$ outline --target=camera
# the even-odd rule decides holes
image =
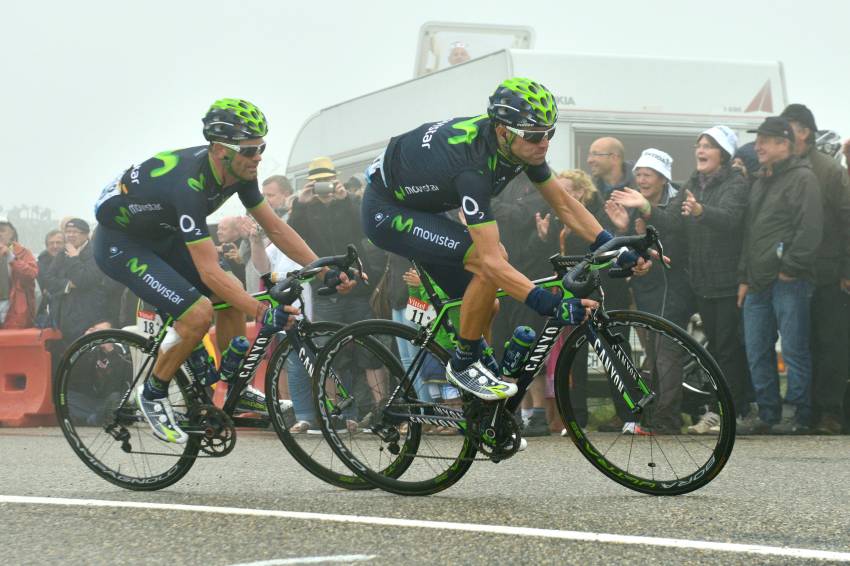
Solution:
[[[318,196],[327,196],[331,194],[335,191],[335,183],[330,181],[317,181],[314,185],[314,193]]]

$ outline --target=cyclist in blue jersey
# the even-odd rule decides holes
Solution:
[[[534,286],[532,282],[509,264],[489,202],[515,177],[524,171],[563,223],[595,248],[613,238],[583,206],[570,196],[545,162],[550,140],[554,134],[558,112],[554,97],[542,84],[526,78],[511,78],[500,84],[491,98],[487,114],[428,123],[394,138],[367,171],[369,183],[363,198],[362,219],[365,233],[377,246],[396,254],[417,259],[444,290],[453,297],[463,296],[457,346],[445,371],[448,382],[487,401],[507,398],[518,392],[515,384],[499,379],[498,366],[483,337],[497,309],[496,294],[498,287],[544,316],[555,316],[566,324],[578,324],[597,303],[586,299],[564,299]],[[617,263],[640,274],[647,270],[649,263],[631,252],[623,254]],[[458,207],[462,210],[466,226],[439,214]]]
[[[216,315],[217,340],[221,349],[235,336],[245,334],[245,315],[259,319],[265,326],[283,329],[290,314],[297,314],[299,309],[289,306],[271,309],[245,292],[239,282],[219,266],[217,253],[209,234],[206,219],[234,193],[276,246],[302,266],[318,258],[295,231],[279,219],[260,193],[256,171],[266,146],[263,138],[269,129],[265,116],[255,105],[241,99],[221,99],[212,104],[203,120],[203,133],[208,145],[159,153],[140,164],[130,167],[104,188],[94,208],[99,225],[94,237],[94,253],[98,265],[106,274],[130,288],[138,296],[177,320],[165,339],[150,378],[136,391],[136,403],[151,426],[156,437],[168,442],[185,443],[188,436],[177,426],[167,395],[169,381],[188,356],[207,355],[197,348],[213,319],[212,299],[226,301],[236,308],[222,310]],[[263,394],[250,386],[240,393],[237,409],[257,411],[266,405]],[[355,283],[337,271],[325,270],[325,284],[346,293]]]

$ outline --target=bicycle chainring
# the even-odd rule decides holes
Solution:
[[[202,434],[200,450],[212,457],[222,457],[230,453],[236,445],[236,429],[230,416],[220,409],[212,405],[200,405],[193,408],[188,417],[194,430],[199,430]]]

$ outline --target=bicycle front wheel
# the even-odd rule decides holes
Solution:
[[[414,343],[421,333],[417,328],[387,320],[367,320],[350,325],[336,333],[322,349],[317,361],[314,397],[318,404],[322,429],[335,453],[354,473],[381,489],[403,495],[428,495],[450,487],[464,475],[471,465],[477,449],[465,434],[466,422],[460,400],[444,383],[445,366],[450,355],[433,340],[424,350]]]
[[[312,376],[299,358],[299,353],[293,351],[288,335],[280,335],[281,339],[268,364],[265,384],[269,413],[277,435],[292,457],[303,467],[318,478],[335,486],[347,489],[374,489],[373,485],[356,475],[341,461],[328,444],[321,430],[313,401]],[[345,325],[333,322],[323,321],[310,323],[308,336],[302,337],[318,348],[333,334]]]
[[[588,461],[609,478],[630,489],[653,495],[678,495],[699,489],[715,478],[727,462],[734,444],[736,415],[731,397],[720,368],[710,354],[685,331],[660,317],[638,311],[613,311],[608,313],[609,320],[594,328],[594,338],[589,340],[584,327],[577,329],[567,339],[557,361],[555,373],[555,389],[557,404],[570,437]],[[604,349],[601,356],[591,342]]]
[[[121,330],[102,330],[83,336],[70,346],[59,365],[54,392],[54,402],[58,422],[72,449],[89,468],[102,478],[125,489],[145,491],[162,489],[180,480],[194,464],[200,445],[198,436],[191,436],[186,444],[167,443],[155,438],[148,423],[136,408],[133,387],[146,378],[156,358],[148,352],[148,339],[134,333]],[[185,421],[188,413],[186,397],[179,386],[180,379],[171,379],[168,396],[178,422]]]

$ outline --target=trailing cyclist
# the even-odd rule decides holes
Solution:
[[[463,296],[457,346],[446,369],[447,381],[485,400],[505,399],[517,393],[517,385],[498,379],[498,367],[483,337],[497,309],[496,294],[498,287],[544,316],[555,316],[567,325],[581,322],[589,309],[598,306],[594,301],[574,298],[564,299],[534,286],[531,281],[508,263],[489,204],[518,174],[525,172],[563,223],[595,248],[613,238],[579,202],[572,198],[551,171],[545,160],[558,115],[554,97],[543,85],[527,78],[511,78],[500,84],[492,96],[486,114],[427,123],[390,140],[389,145],[367,170],[369,181],[362,204],[362,222],[367,235],[378,247],[417,260],[451,297]],[[458,207],[462,209],[465,226],[440,214]],[[637,257],[632,251],[618,261],[625,267],[633,266]],[[644,272],[649,263],[639,258],[637,271]]]
[[[318,258],[295,231],[281,221],[260,193],[256,171],[266,147],[267,121],[261,110],[246,100],[225,98],[214,102],[203,119],[203,134],[209,145],[161,152],[138,165],[131,166],[104,188],[94,208],[99,225],[94,237],[94,251],[97,264],[106,274],[130,288],[137,296],[177,320],[166,337],[150,377],[136,390],[136,402],[157,437],[167,442],[185,443],[188,437],[177,425],[167,395],[170,380],[186,358],[207,355],[198,347],[214,316],[211,299],[226,301],[236,308],[221,311],[216,315],[218,345],[223,349],[233,337],[245,334],[245,314],[261,321],[266,328],[283,329],[290,314],[298,314],[298,309],[289,305],[271,309],[245,292],[237,280],[220,268],[217,253],[209,234],[206,219],[234,193],[276,246],[303,266]],[[250,386],[241,391],[237,408],[253,412],[266,405],[262,393]],[[325,271],[325,283],[344,293],[355,284],[337,271]]]

